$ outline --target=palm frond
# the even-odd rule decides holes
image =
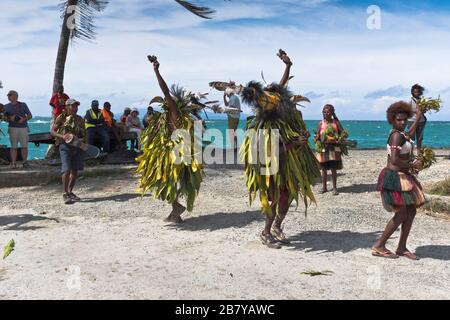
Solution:
[[[212,19],[215,12],[215,10],[210,9],[210,8],[199,5],[197,5],[189,1],[181,0],[175,0],[176,2],[185,8],[185,9],[198,16],[205,19]]]
[[[70,36],[72,40],[76,39],[87,40],[87,41],[95,39],[96,34],[95,30],[94,19],[96,13],[103,11],[106,7],[110,1],[104,0],[79,0],[73,1],[65,0],[60,3],[60,9],[62,14],[63,19],[66,15],[74,15],[71,12],[67,13],[66,11],[68,6],[75,3],[76,7],[76,14],[75,25],[73,29],[71,29]]]

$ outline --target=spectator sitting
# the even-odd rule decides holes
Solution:
[[[99,108],[99,103],[97,100],[93,100],[91,104],[91,108],[86,112],[85,119],[85,127],[87,131],[87,143],[94,146],[96,137],[99,137],[101,140],[102,148],[104,153],[110,153],[110,140],[106,125],[105,120]]]
[[[10,138],[11,146],[10,154],[11,156],[11,168],[17,168],[17,149],[19,142],[21,147],[21,154],[23,162],[23,167],[27,167],[29,133],[28,135],[28,120],[32,119],[32,115],[28,107],[25,103],[18,101],[18,93],[12,89],[7,95],[8,99],[11,102],[4,106],[5,110],[5,118],[9,123],[8,133]]]
[[[124,125],[126,126],[126,120],[129,115],[130,115],[131,111],[132,110],[128,107],[127,106],[124,110],[123,114],[120,118],[120,122]]]
[[[147,109],[147,113],[145,115],[143,119],[143,124],[144,128],[147,128],[149,123],[149,122],[154,114],[154,111],[152,107],[150,105]]]
[[[114,119],[114,115],[111,111],[111,105],[109,102],[105,102],[103,106],[102,113],[102,115],[105,120],[107,130],[109,135],[113,134],[117,143],[116,145],[119,149],[122,145],[121,143],[123,135],[123,130],[120,129],[122,128],[117,127]]]
[[[134,132],[136,133],[138,137],[137,142],[135,139],[131,140],[131,150],[134,150],[136,147],[139,151],[140,149],[140,135],[142,130],[140,118],[139,120],[139,113],[137,108],[133,108],[133,109],[130,114],[126,119],[126,125],[129,129],[130,132]]]

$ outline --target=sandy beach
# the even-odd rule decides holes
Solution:
[[[142,198],[136,193],[137,179],[131,169],[117,176],[86,177],[80,180],[76,192],[84,201],[71,205],[63,205],[61,187],[57,182],[42,186],[10,187],[0,188],[0,244],[2,248],[12,237],[16,242],[15,250],[5,259],[0,261],[0,299],[448,299],[450,295],[450,220],[428,215],[421,211],[415,220],[408,247],[423,259],[415,262],[404,258],[391,260],[372,257],[369,250],[391,216],[383,209],[376,188],[376,179],[386,160],[385,150],[351,150],[338,177],[339,197],[329,194],[317,195],[317,206],[311,206],[305,219],[303,205],[291,207],[284,229],[292,243],[279,250],[265,248],[258,239],[264,219],[259,210],[259,203],[249,206],[242,171],[237,169],[208,168],[193,213],[184,213],[185,222],[180,225],[169,225],[162,220],[170,210],[170,206],[149,196]],[[450,175],[450,161],[440,156],[437,164],[421,173],[419,178],[424,185],[441,180]],[[312,277],[301,272],[332,270],[330,275]],[[387,247],[395,250],[399,234],[397,230]],[[437,155],[449,155],[449,150],[436,150]]]

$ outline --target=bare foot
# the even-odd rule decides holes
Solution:
[[[181,223],[183,222],[181,215],[186,209],[185,207],[177,202],[176,202],[172,204],[172,211],[169,215],[165,220],[166,222]]]
[[[175,215],[171,214],[166,218],[164,220],[165,222],[178,223],[182,223],[184,222],[182,218],[178,215]]]

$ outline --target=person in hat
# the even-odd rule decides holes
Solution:
[[[85,119],[85,126],[87,133],[87,143],[95,146],[95,139],[98,138],[101,140],[102,150],[105,153],[109,153],[110,149],[110,138],[107,130],[107,126],[105,120],[99,107],[99,103],[97,100],[93,100],[91,104],[91,108],[86,112]]]
[[[59,115],[55,120],[51,128],[51,133],[54,138],[55,136],[55,145],[58,146],[61,160],[61,167],[63,190],[63,200],[66,205],[80,200],[73,192],[73,191],[77,178],[78,171],[84,170],[84,152],[79,148],[73,146],[66,142],[71,141],[73,136],[79,139],[84,139],[86,135],[85,124],[83,118],[77,114],[80,103],[74,99],[70,99],[66,101],[66,111]]]
[[[11,90],[7,95],[9,103],[4,106],[4,114],[5,120],[9,122],[8,130],[11,146],[10,152],[11,162],[11,168],[17,168],[17,151],[18,145],[20,142],[22,160],[23,162],[23,167],[27,167],[29,133],[28,132],[28,120],[32,119],[32,115],[26,103],[20,102],[18,100],[18,95],[17,91]]]
[[[140,135],[142,130],[140,118],[139,120],[139,112],[137,108],[133,108],[131,111],[130,115],[127,117],[126,121],[126,125],[128,128],[130,132],[135,132],[137,135],[138,139],[136,140],[131,140],[131,150],[134,150],[136,147],[139,151],[140,149]]]

